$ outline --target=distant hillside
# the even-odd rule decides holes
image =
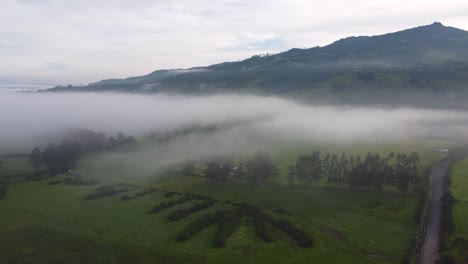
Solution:
[[[73,91],[77,90],[94,91],[156,92],[200,94],[227,92],[282,95],[302,98],[303,100],[327,103],[334,102],[344,103],[405,104],[432,104],[435,96],[440,104],[460,104],[465,102],[468,97],[468,32],[460,29],[445,26],[439,23],[429,25],[377,36],[351,37],[339,40],[327,46],[307,49],[294,49],[278,54],[266,56],[255,56],[239,62],[226,62],[205,67],[171,70],[159,70],[144,76],[100,81],[83,87],[57,87],[52,90],[59,91]]]

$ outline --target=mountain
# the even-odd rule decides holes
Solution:
[[[104,80],[81,87],[68,87],[58,86],[51,90],[59,91],[104,91],[113,90],[131,92],[155,92],[200,94],[225,92],[267,94],[297,97],[304,100],[320,102],[361,103],[365,102],[378,103],[417,103],[431,97],[444,98],[452,103],[460,103],[468,97],[468,32],[436,22],[432,24],[383,35],[350,37],[339,40],[327,46],[304,49],[292,49],[278,54],[263,56],[255,56],[239,62],[227,62],[204,67],[170,70],[158,70],[144,76],[121,79]]]

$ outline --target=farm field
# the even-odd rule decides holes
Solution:
[[[243,183],[214,183],[203,177],[196,171],[195,175],[185,175],[177,170],[163,171],[149,175],[138,176],[125,174],[117,167],[98,167],[99,154],[83,157],[73,173],[79,173],[97,181],[97,185],[80,186],[48,183],[62,180],[67,176],[63,175],[30,181],[17,181],[10,184],[4,200],[0,201],[0,213],[2,217],[0,228],[0,263],[75,263],[123,263],[130,258],[135,263],[255,263],[263,262],[278,263],[301,263],[315,260],[325,263],[400,263],[405,254],[416,231],[417,223],[415,219],[418,197],[413,193],[403,194],[391,190],[384,192],[367,192],[325,187],[323,182],[307,187],[299,186],[289,187],[286,182],[284,170],[299,154],[310,152],[313,146],[278,145],[269,150],[280,171],[274,186],[255,186]],[[250,217],[244,217],[241,224],[228,239],[224,248],[218,248],[212,244],[218,224],[211,225],[184,242],[177,241],[177,234],[192,221],[216,210],[230,209],[237,203],[248,203],[279,219],[287,219],[311,235],[315,245],[310,248],[302,248],[282,231],[277,230],[273,232],[274,241],[267,243],[257,237]],[[321,151],[364,155],[368,152],[377,152],[387,156],[391,151],[406,153],[414,151],[419,153],[421,160],[419,169],[444,156],[430,151],[432,147],[447,146],[448,142],[428,142],[404,143],[400,144],[320,147]],[[190,200],[159,212],[148,214],[151,209],[159,203],[178,199],[187,194],[203,195],[215,199],[216,204],[176,221],[169,221],[167,217],[171,212],[195,205],[198,201]],[[131,187],[125,192],[92,200],[84,200],[86,196],[101,186],[121,183]],[[5,158],[3,162],[3,176],[16,175],[16,171],[32,171],[25,158]],[[123,202],[122,195],[131,195],[148,188],[154,188],[158,190]],[[169,196],[167,192],[178,192]]]

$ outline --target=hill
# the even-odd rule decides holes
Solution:
[[[59,86],[51,90],[58,91],[99,91],[158,92],[192,94],[203,94],[227,92],[242,93],[270,94],[300,98],[309,101],[327,103],[420,104],[431,105],[435,102],[442,106],[462,105],[468,96],[468,31],[446,26],[437,22],[433,24],[382,35],[344,38],[326,46],[306,49],[293,49],[278,54],[262,56],[255,56],[239,62],[226,62],[205,67],[197,67],[188,69],[158,70],[144,76],[121,79],[104,80],[81,87]]]

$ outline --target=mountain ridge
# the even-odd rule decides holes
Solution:
[[[380,35],[368,36],[353,36],[340,39],[326,46],[301,49],[294,48],[280,53],[263,56],[256,55],[241,61],[221,63],[185,69],[157,70],[146,75],[121,79],[110,79],[88,84],[82,87],[55,87],[51,91],[96,91],[155,92],[193,94],[205,94],[229,92],[238,93],[268,94],[306,98],[322,102],[339,102],[352,103],[360,98],[374,102],[376,97],[398,92],[418,93],[440,96],[448,91],[465,94],[468,88],[468,31],[452,27],[448,27],[437,21],[432,24]],[[350,91],[359,91],[360,96],[350,96]],[[392,96],[402,99],[401,95]]]

